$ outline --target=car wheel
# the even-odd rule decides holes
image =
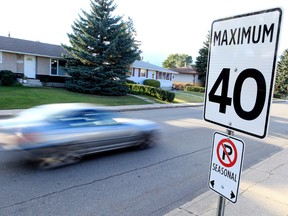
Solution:
[[[80,161],[81,159],[81,157],[77,155],[69,154],[63,154],[59,155],[59,154],[57,155],[53,155],[49,157],[43,158],[41,160],[39,164],[39,168],[44,169],[50,169],[59,167],[67,165],[71,165]]]
[[[138,146],[138,149],[143,150],[141,149],[146,149],[153,146],[155,143],[157,139],[157,135],[153,133],[149,134],[146,134],[144,141]]]

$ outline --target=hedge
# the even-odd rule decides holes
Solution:
[[[158,80],[150,79],[145,79],[143,83],[145,85],[157,88],[161,87],[160,86],[160,82]]]
[[[174,102],[173,101],[175,97],[175,93],[174,92],[170,92],[162,89],[149,86],[137,84],[133,84],[127,83],[125,84],[129,87],[130,93],[134,94],[138,94],[147,95],[154,97],[162,101]]]
[[[184,91],[188,91],[199,92],[204,93],[205,92],[205,88],[204,87],[192,86],[186,86],[184,90]]]

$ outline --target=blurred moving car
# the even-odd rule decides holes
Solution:
[[[153,122],[145,120],[124,118],[118,113],[113,112],[108,109],[97,107],[91,104],[68,103],[70,104],[55,104],[43,105],[28,109],[22,112],[17,116],[13,118],[0,121],[0,144],[3,149],[17,151],[23,151],[31,159],[39,161],[40,168],[48,168],[57,167],[61,165],[74,163],[81,159],[81,157],[88,154],[123,148],[134,146],[141,148],[145,148],[153,143],[159,132],[158,126]]]

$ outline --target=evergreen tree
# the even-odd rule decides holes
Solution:
[[[199,51],[199,56],[196,57],[195,67],[196,69],[199,73],[199,79],[205,83],[206,81],[207,64],[208,58],[209,48],[210,38],[210,34],[208,33],[206,37],[206,41],[203,42],[203,46]]]
[[[279,61],[278,61],[276,78],[275,85],[277,92],[285,96],[287,96],[288,92],[288,49],[286,49],[281,56]]]
[[[127,95],[128,89],[125,83],[127,77],[126,75],[132,63],[140,57],[139,43],[135,39],[135,32],[132,20],[125,21],[119,16],[113,16],[112,13],[117,7],[112,0],[91,0],[90,4],[91,8],[90,13],[83,11],[83,16],[79,15],[79,19],[74,21],[72,28],[73,33],[67,34],[71,45],[72,46],[62,45],[70,54],[69,58],[66,56],[67,61],[66,68],[67,72],[70,76],[66,82],[66,87],[70,90],[79,92],[103,95]]]

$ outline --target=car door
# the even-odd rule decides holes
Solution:
[[[65,113],[62,117],[61,115],[56,117],[56,127],[50,133],[50,140],[55,140],[61,148],[65,148],[65,151],[71,151],[76,152],[80,154],[85,154],[103,151],[113,149],[120,148],[134,144],[135,140],[132,135],[135,131],[130,125],[119,123],[113,119],[114,116],[111,112],[93,109],[87,109],[85,110],[79,110],[68,113]]]

